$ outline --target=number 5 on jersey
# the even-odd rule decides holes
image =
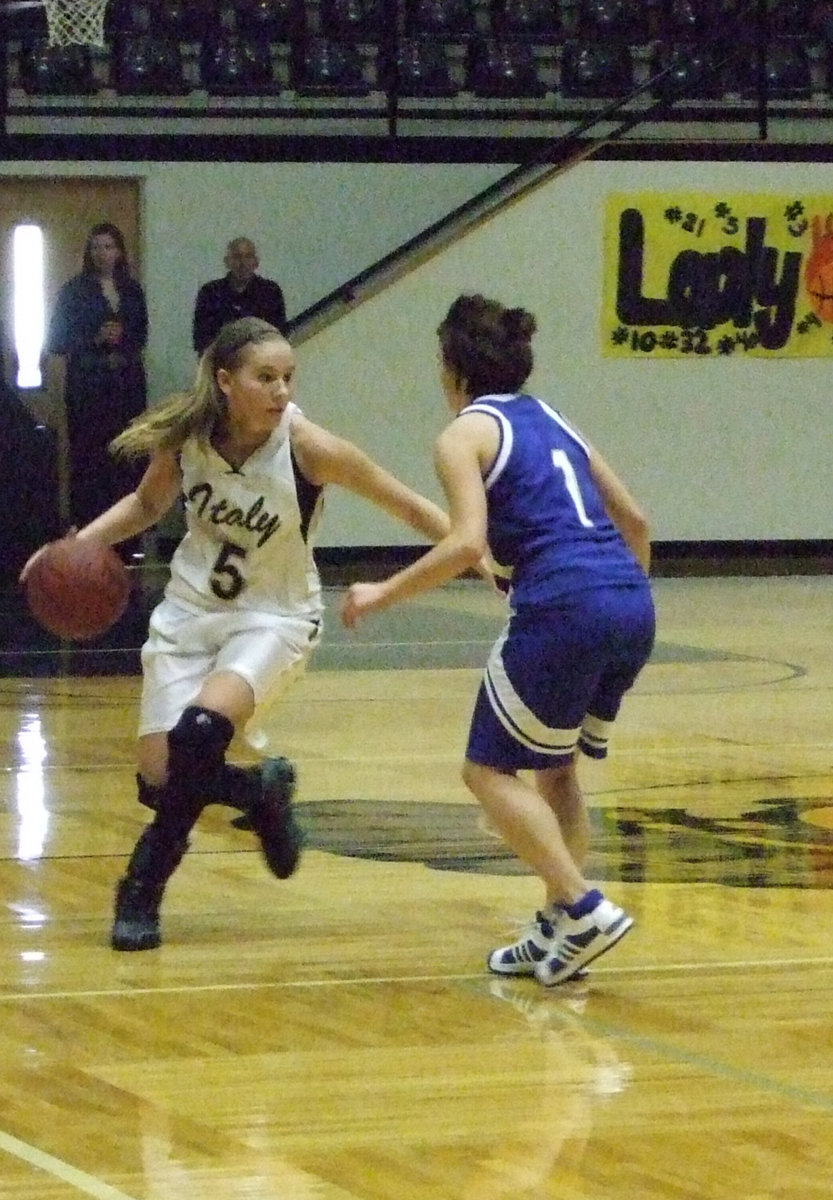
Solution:
[[[210,587],[214,594],[222,600],[234,600],[246,586],[246,581],[239,566],[230,560],[236,559],[245,559],[247,552],[245,548],[230,542],[224,542],[211,572]]]

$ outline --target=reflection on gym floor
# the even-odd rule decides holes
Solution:
[[[489,977],[484,957],[540,904],[537,881],[485,830],[459,776],[468,716],[488,649],[504,621],[502,602],[476,581],[456,584],[345,633],[337,621],[338,590],[329,588],[325,641],[307,675],[284,699],[285,747],[299,770],[298,813],[308,838],[302,868],[283,884],[268,876],[252,834],[232,828],[227,809],[207,808],[163,905],[163,946],[152,952],[116,956],[107,946],[113,887],[147,814],[134,800],[133,763],[139,646],[164,570],[138,571],[130,612],[100,644],[63,646],[32,627],[13,588],[2,603],[0,824],[2,1117],[0,1121],[0,1189],[8,1200],[86,1196],[114,1200],[494,1200],[504,1197],[556,1200],[826,1200],[830,1181],[833,875],[829,623],[833,584],[827,577],[658,579],[659,641],[653,658],[621,712],[608,761],[582,768],[595,833],[590,873],[636,917],[635,930],[582,981],[547,991],[533,981]]]

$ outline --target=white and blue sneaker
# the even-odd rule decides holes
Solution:
[[[585,966],[617,943],[633,925],[633,919],[620,908],[602,896],[600,892],[588,893],[584,900],[597,900],[591,909],[582,915],[573,917],[565,910],[560,910],[554,939],[543,956],[535,962],[534,973],[539,982],[548,987],[571,980]]]
[[[560,919],[561,909],[551,908],[545,911],[538,911],[532,921],[522,929],[519,939],[511,944],[492,951],[487,960],[488,969],[497,974],[515,976],[531,976],[535,974],[537,964],[543,961],[553,950],[556,936],[555,921]]]

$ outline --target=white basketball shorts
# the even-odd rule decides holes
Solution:
[[[207,677],[219,671],[231,671],[242,677],[252,688],[257,708],[244,733],[252,748],[263,751],[268,741],[263,721],[266,711],[304,671],[311,653],[321,638],[321,618],[301,616],[296,617],[239,609],[218,613],[193,614],[166,597],[151,613],[148,635],[141,654],[143,681],[138,736],[172,730],[185,708],[194,701]]]

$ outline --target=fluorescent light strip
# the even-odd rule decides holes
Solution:
[[[21,388],[40,388],[42,384],[41,363],[45,330],[44,261],[43,232],[39,226],[27,224],[15,227],[13,238],[13,280],[14,336],[17,359],[17,386]]]

